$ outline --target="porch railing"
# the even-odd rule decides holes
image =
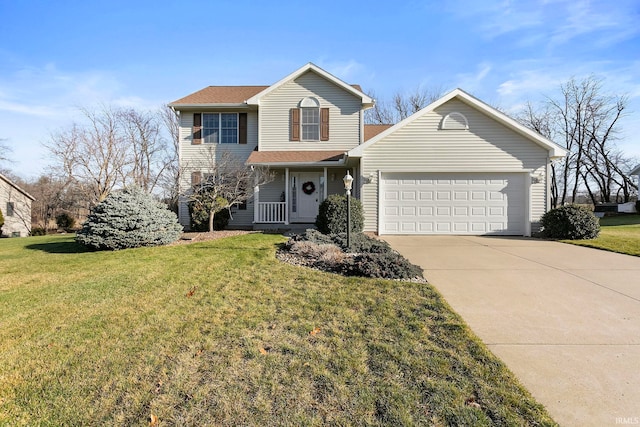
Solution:
[[[258,205],[257,219],[256,222],[261,223],[285,223],[286,202],[259,202]]]

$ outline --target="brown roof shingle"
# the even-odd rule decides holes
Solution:
[[[253,151],[249,157],[246,163],[264,164],[283,163],[312,163],[326,161],[337,161],[343,158],[344,151]]]
[[[209,86],[175,101],[169,104],[175,106],[197,104],[237,104],[242,103],[270,86]]]
[[[394,125],[388,124],[364,124],[364,140],[365,142],[369,140],[388,129]]]

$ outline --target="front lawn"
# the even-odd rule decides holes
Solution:
[[[469,330],[428,284],[344,277],[281,263],[274,258],[277,245],[285,241],[281,236],[251,234],[200,243],[109,252],[84,252],[69,235],[0,240],[0,425],[311,425],[554,425],[546,412]]]
[[[627,214],[616,216],[604,217],[600,219],[601,231],[598,238],[590,240],[569,240],[564,242],[617,252],[636,256],[640,256],[640,214]]]

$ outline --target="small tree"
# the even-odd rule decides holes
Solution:
[[[195,182],[185,195],[193,206],[193,210],[209,212],[208,227],[209,232],[214,231],[214,219],[216,214],[224,210],[230,211],[231,207],[242,204],[252,197],[255,186],[263,185],[273,180],[273,175],[267,167],[255,166],[249,167],[231,153],[227,151],[219,153],[211,148],[208,153],[207,163],[203,172],[193,172],[196,177]]]
[[[4,224],[4,219],[1,208],[0,210],[0,237],[2,234],[2,228]]]
[[[178,224],[176,215],[139,188],[130,188],[111,194],[102,202],[96,205],[81,229],[77,234],[76,241],[93,249],[102,250],[106,249],[113,250],[146,246],[152,246],[168,244],[178,239],[183,228]]]

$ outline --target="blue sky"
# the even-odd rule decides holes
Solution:
[[[593,74],[603,79],[606,92],[629,96],[629,112],[623,123],[620,146],[627,154],[640,157],[640,0],[592,1],[573,0],[507,1],[480,0],[452,1],[327,1],[321,2],[283,1],[118,1],[0,1],[0,135],[12,149],[13,164],[4,165],[26,178],[32,178],[45,171],[48,161],[43,144],[51,133],[81,119],[77,108],[107,104],[152,109],[209,85],[264,85],[273,83],[310,61],[349,83],[359,83],[366,91],[373,90],[378,98],[387,99],[395,92],[410,91],[418,87],[438,87],[447,91],[458,87],[509,112],[516,112],[528,100],[536,102],[547,96],[556,96],[559,85],[573,76],[580,78]]]

